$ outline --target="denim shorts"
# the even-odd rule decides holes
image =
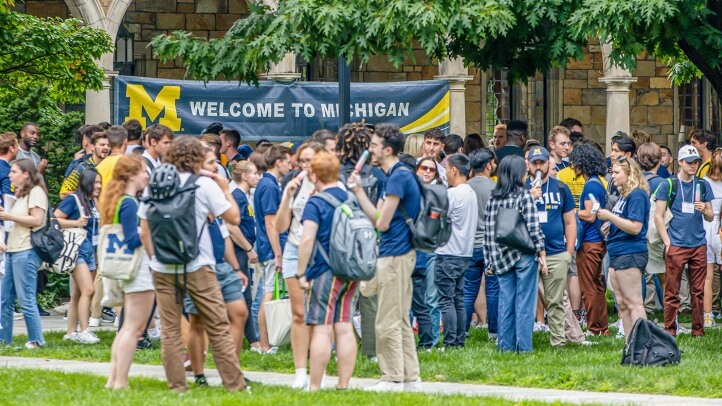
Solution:
[[[93,247],[91,242],[87,238],[80,246],[78,252],[78,257],[76,265],[87,265],[90,271],[95,271],[97,268],[95,256],[95,247]]]
[[[648,255],[645,251],[640,253],[637,253],[621,255],[620,256],[610,257],[610,267],[616,271],[621,271],[633,268],[639,268],[644,274],[648,261]]]
[[[287,242],[284,249],[282,259],[282,275],[284,279],[293,278],[298,272],[298,247],[292,244]]]
[[[235,271],[234,271],[230,265],[224,262],[225,263],[217,263],[215,267],[216,277],[219,283],[224,302],[227,303],[238,301],[244,299],[244,292],[242,283]],[[197,310],[192,300],[187,293],[184,298],[184,309],[186,313],[193,314],[198,314]]]

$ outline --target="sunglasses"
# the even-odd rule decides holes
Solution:
[[[436,171],[436,167],[434,166],[421,166],[418,168],[424,172],[428,172],[435,173]]]

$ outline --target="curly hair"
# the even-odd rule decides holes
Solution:
[[[174,165],[180,172],[186,172],[197,173],[201,168],[206,155],[206,150],[199,139],[189,136],[181,136],[174,139],[164,157],[164,162]]]
[[[145,160],[141,156],[134,154],[128,154],[120,157],[114,167],[112,178],[105,187],[101,190],[100,209],[101,225],[113,223],[118,202],[125,193],[126,187],[132,177],[146,170]]]
[[[614,161],[612,167],[618,167],[624,171],[627,176],[626,182],[618,188],[622,196],[626,197],[634,190],[638,188],[644,190],[648,195],[650,191],[648,182],[642,173],[642,171],[638,164],[632,158],[621,158]]]
[[[606,172],[606,163],[602,152],[593,145],[589,143],[583,143],[583,144],[576,146],[570,155],[570,160],[572,167],[580,171],[587,176],[603,176]]]
[[[350,161],[355,162],[360,158],[364,151],[369,148],[373,130],[367,126],[362,122],[349,123],[343,126],[338,132],[337,139],[336,151],[341,164],[345,164]]]

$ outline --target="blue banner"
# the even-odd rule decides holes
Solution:
[[[338,84],[334,82],[299,82],[285,83],[261,81],[258,87],[232,82],[209,82],[159,79],[130,76],[116,76],[114,84],[114,124],[120,124],[129,119],[138,119],[143,127],[155,124],[165,125],[178,134],[198,135],[209,123],[220,122],[226,128],[233,128],[240,132],[244,141],[254,141],[264,137],[274,142],[306,138],[319,129],[338,130]],[[382,83],[351,83],[351,121],[363,120],[370,124],[387,123],[398,125],[407,135],[438,127],[448,133],[449,121],[449,85],[444,80]]]

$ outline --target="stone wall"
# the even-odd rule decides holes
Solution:
[[[651,134],[654,142],[666,144],[668,135],[676,134],[674,127],[674,97],[671,83],[667,78],[667,68],[653,57],[644,53],[637,57],[637,66],[632,75],[638,78],[631,86],[629,98],[630,104],[630,123],[631,131],[642,130]],[[601,47],[597,44],[591,44],[585,51],[583,59],[571,61],[567,64],[563,84],[563,116],[578,118],[585,126],[585,135],[604,146],[606,126],[606,85],[598,80],[604,75]]]

